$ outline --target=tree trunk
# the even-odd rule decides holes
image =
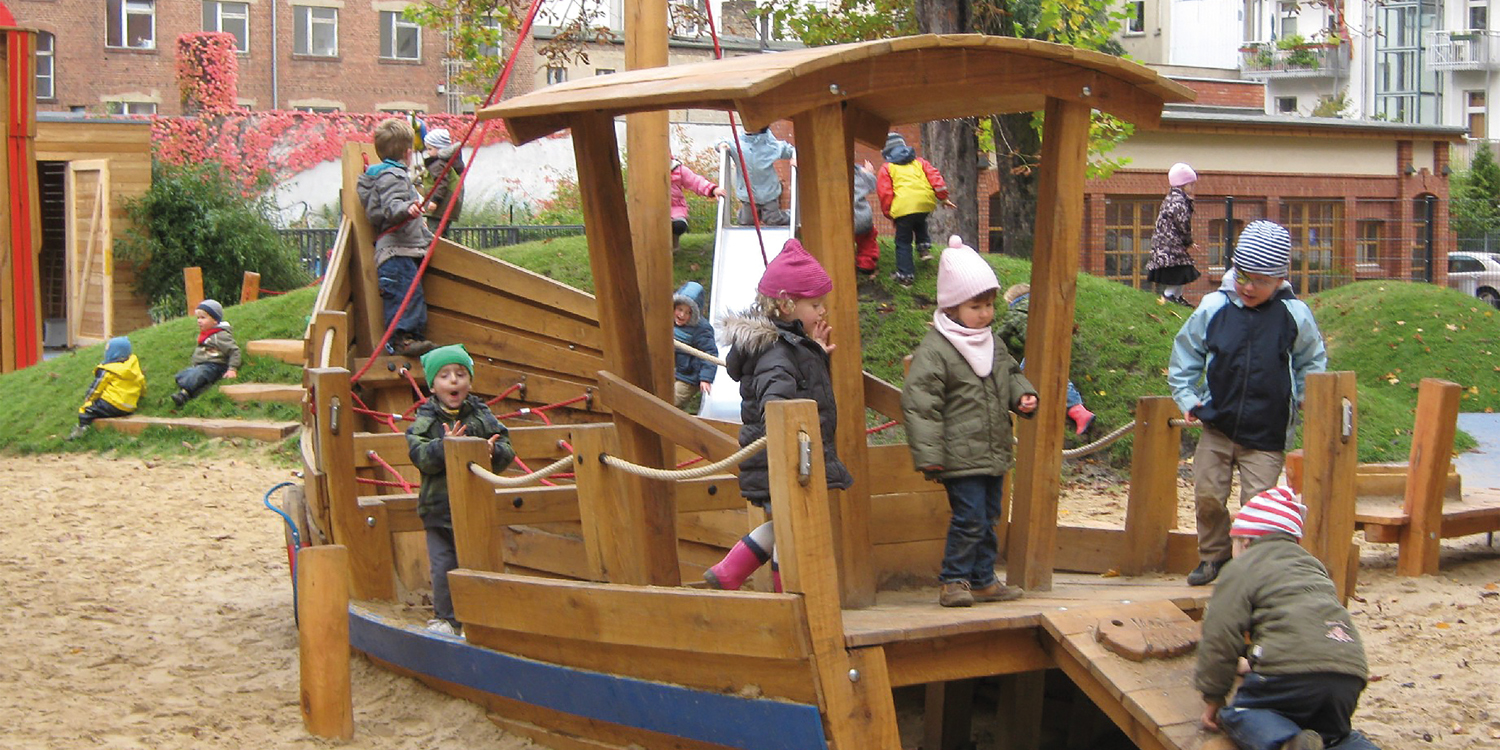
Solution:
[[[921,125],[922,146],[925,156],[945,178],[950,198],[957,206],[956,210],[940,208],[931,215],[930,232],[937,247],[945,246],[947,235],[958,234],[968,244],[982,250],[986,247],[978,228],[978,150],[974,119],[927,122]],[[916,0],[916,13],[919,30],[925,33],[946,34],[971,32],[969,0]]]
[[[1037,196],[1035,168],[1041,148],[1039,135],[1032,123],[1032,113],[1016,113],[992,117],[997,166],[997,200],[991,207],[991,226],[1000,228],[998,241],[991,243],[990,251],[1023,258],[1031,258]]]

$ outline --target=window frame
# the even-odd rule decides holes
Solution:
[[[1106,196],[1105,201],[1101,256],[1101,271],[1105,278],[1124,283],[1135,288],[1148,288],[1145,266],[1151,255],[1151,243],[1162,198],[1142,196]],[[1118,248],[1122,238],[1128,238],[1132,246],[1124,251]],[[1122,262],[1129,269],[1121,272]]]
[[[236,52],[242,55],[249,55],[251,51],[251,29],[250,6],[248,2],[240,2],[233,0],[203,0],[202,4],[204,17],[202,22],[203,30],[208,32],[229,33],[235,36],[237,41]],[[244,28],[244,38],[224,30],[225,6],[238,6],[243,9],[243,15],[239,17],[243,22]],[[214,16],[212,27],[208,16],[210,7],[212,7]]]
[[[55,101],[57,97],[56,72],[56,34],[44,31],[38,31],[36,38],[36,44],[34,56],[35,74],[35,98],[40,101]],[[47,94],[43,94],[43,80],[47,81]],[[45,53],[43,49],[43,39],[47,41]],[[43,60],[45,60],[46,74],[43,73]]]
[[[293,5],[294,17],[293,54],[304,58],[323,59],[339,59],[339,23],[340,19],[339,8],[333,7],[301,5]],[[319,25],[331,23],[326,19],[315,19],[314,15],[319,12],[332,12],[331,24],[333,28],[332,51],[328,54],[312,51],[314,21],[317,20]],[[298,33],[305,34],[300,48],[298,44]]]
[[[1127,11],[1123,33],[1126,36],[1139,36],[1145,34],[1145,0],[1126,0]]]
[[[1299,294],[1310,294],[1340,285],[1349,279],[1349,261],[1350,242],[1343,235],[1344,205],[1341,199],[1286,200],[1282,206],[1283,223],[1290,235],[1292,242],[1289,277]]]
[[[379,59],[385,61],[412,62],[422,62],[422,26],[406,19],[401,11],[379,11]],[[399,56],[399,36],[402,31],[414,31],[416,44],[415,57]]]
[[[106,0],[105,46],[108,49],[152,51],[157,49],[156,36],[157,38],[155,0]],[[130,17],[134,16],[145,15],[149,18],[150,36],[143,45],[129,44]],[[131,5],[136,6],[133,13]],[[144,13],[141,6],[146,7]]]
[[[106,100],[104,104],[108,113],[117,116],[148,116],[158,114],[159,108],[156,102],[120,100]],[[139,107],[150,107],[149,111],[139,112],[130,110]]]
[[[549,65],[545,67],[546,75],[546,85],[553,85],[567,82],[568,78],[568,71],[566,67],[562,66]]]

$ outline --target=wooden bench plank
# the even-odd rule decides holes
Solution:
[[[232,400],[238,402],[273,402],[298,403],[304,398],[306,391],[301,385],[264,383],[237,383],[233,384],[220,384],[219,391]]]
[[[97,420],[96,425],[133,435],[139,435],[150,427],[191,430],[213,437],[243,438],[270,442],[284,439],[299,431],[300,425],[295,422],[280,422],[225,419],[208,419],[187,417],[169,418],[142,416],[129,416]]]
[[[305,365],[305,342],[300,339],[262,339],[246,342],[246,351],[249,355],[273,358],[290,364]]]

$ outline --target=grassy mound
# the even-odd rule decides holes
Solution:
[[[0,376],[0,431],[0,448],[23,453],[116,449],[154,453],[179,452],[207,439],[196,433],[152,428],[139,438],[101,429],[90,430],[83,438],[69,443],[63,439],[77,422],[77,412],[103,353],[103,344],[83,348],[19,371]],[[300,409],[293,404],[236,404],[213,387],[174,413],[169,396],[176,388],[172,376],[188,365],[198,334],[192,317],[183,317],[128,334],[147,380],[147,390],[136,414],[154,416],[224,417],[251,419],[296,420]],[[226,318],[234,327],[235,337],[243,352],[248,341],[266,338],[301,338],[317,290],[306,289],[226,309]],[[301,383],[301,367],[244,353],[244,363],[233,382]]]

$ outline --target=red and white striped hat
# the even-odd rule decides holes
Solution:
[[[1306,506],[1301,503],[1298,495],[1290,487],[1280,486],[1261,492],[1243,506],[1233,521],[1230,532],[1231,536],[1257,537],[1271,533],[1287,533],[1299,539],[1303,536],[1303,523],[1306,513]]]

